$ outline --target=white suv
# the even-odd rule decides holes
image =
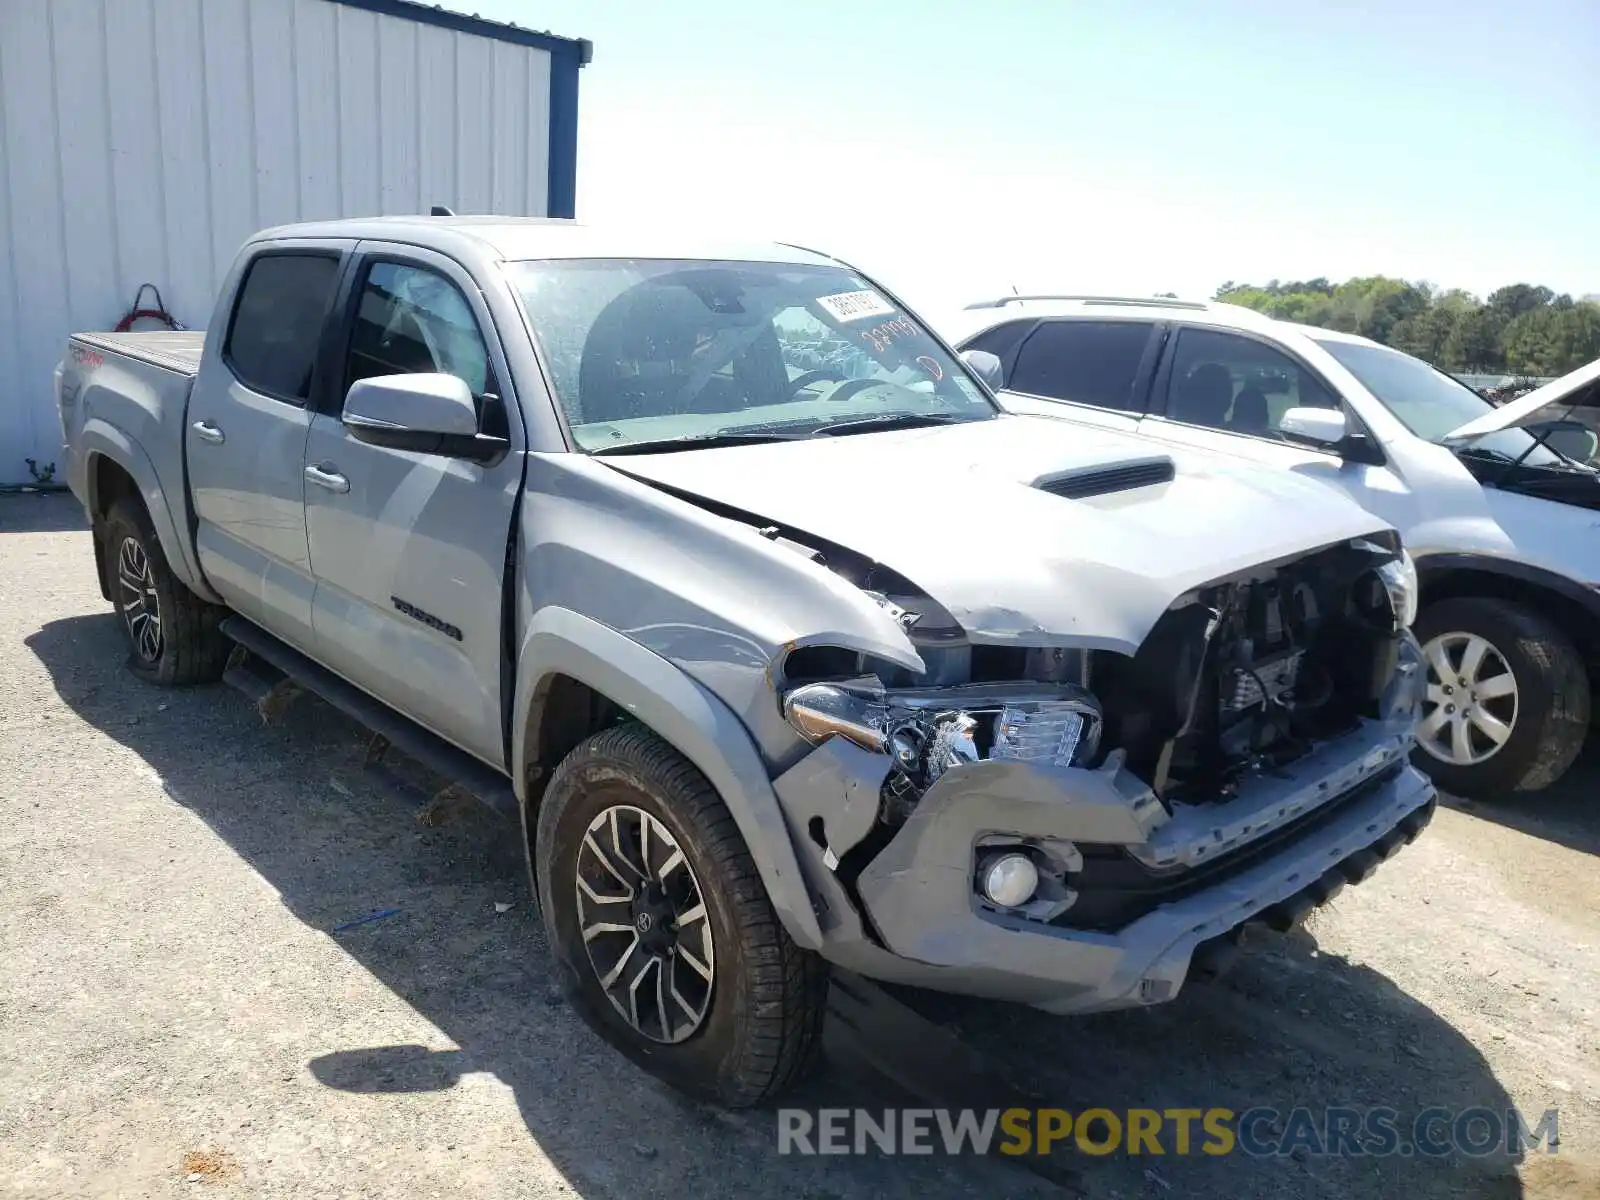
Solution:
[[[1400,530],[1422,576],[1422,608],[1416,626],[1429,662],[1429,682],[1416,759],[1445,789],[1466,795],[1538,790],[1560,778],[1578,754],[1589,729],[1592,684],[1600,654],[1600,361],[1589,365],[1501,409],[1417,359],[1351,334],[1277,321],[1247,309],[1220,303],[1072,296],[1012,296],[972,304],[945,330],[1001,392],[1002,403],[1012,409],[1224,452],[1327,481]]]

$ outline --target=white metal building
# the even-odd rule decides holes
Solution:
[[[30,481],[29,457],[42,473],[58,458],[60,437],[50,379],[69,331],[112,328],[145,281],[157,285],[169,311],[191,329],[205,327],[214,294],[239,244],[258,228],[305,219],[422,212],[439,203],[461,212],[570,216],[574,211],[578,78],[592,45],[399,0],[0,0],[0,484]]]

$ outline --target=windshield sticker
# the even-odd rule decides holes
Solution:
[[[942,380],[944,375],[943,369],[936,359],[926,355],[916,357],[915,361],[936,382]]]
[[[916,336],[919,331],[916,325],[905,316],[897,316],[893,320],[885,322],[863,332],[860,337],[871,345],[874,351],[881,353],[894,344],[897,339]]]
[[[818,297],[816,303],[837,321],[848,322],[872,317],[894,315],[895,309],[873,290],[861,290]]]

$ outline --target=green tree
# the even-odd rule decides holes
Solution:
[[[1459,316],[1443,348],[1441,361],[1434,364],[1446,369],[1484,373],[1498,373],[1506,369],[1501,337],[1505,322],[1501,317],[1482,306],[1477,306]]]
[[[1503,338],[1507,369],[1516,373],[1534,375],[1559,375],[1600,356],[1600,306],[1590,303],[1576,304],[1568,297],[1565,306],[1553,303],[1525,310],[1507,325]]]
[[[1519,283],[1497,289],[1488,296],[1486,306],[1509,322],[1531,311],[1548,305],[1554,298],[1554,293],[1548,287]]]
[[[1231,281],[1217,289],[1216,299],[1248,307],[1279,319],[1358,333],[1455,372],[1561,374],[1600,356],[1600,304],[1560,295],[1541,285],[1518,283],[1497,289],[1484,301],[1460,289],[1441,291],[1426,283],[1381,276],[1352,278],[1336,285],[1324,278],[1291,281],[1271,280],[1263,286]]]

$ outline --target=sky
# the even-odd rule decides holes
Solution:
[[[581,74],[577,216],[588,222],[702,227],[811,245],[857,264],[926,312],[1013,290],[1209,297],[1221,282],[1385,274],[1484,293],[1512,281],[1540,283],[1579,295],[1600,290],[1600,0],[1320,0],[989,0],[982,4],[929,0],[450,0],[450,6],[595,43],[594,61]]]

